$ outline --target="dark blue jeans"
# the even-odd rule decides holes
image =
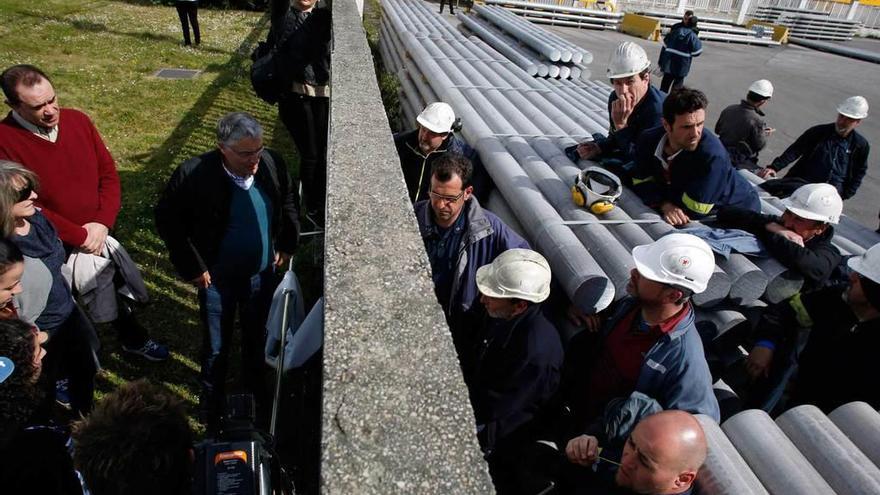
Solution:
[[[246,392],[254,394],[258,409],[266,407],[268,394],[265,384],[264,348],[266,335],[265,325],[273,293],[280,280],[271,267],[253,276],[236,276],[212,275],[212,285],[199,291],[200,316],[203,324],[203,336],[200,379],[202,386],[202,408],[207,417],[209,423],[216,422],[223,413],[226,392],[225,387],[228,364],[236,313],[238,313],[241,330],[241,358],[242,381]]]

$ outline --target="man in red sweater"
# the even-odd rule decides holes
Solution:
[[[97,130],[87,115],[77,110],[60,107],[53,85],[46,74],[34,66],[16,65],[5,70],[0,77],[0,86],[12,111],[0,123],[0,158],[18,162],[35,172],[41,181],[38,202],[42,212],[54,225],[69,254],[73,250],[99,255],[120,208],[120,183],[114,161]],[[124,350],[155,361],[167,359],[168,350],[151,340],[144,329],[135,321],[125,300],[119,297],[119,317],[114,323]]]

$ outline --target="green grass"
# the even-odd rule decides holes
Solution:
[[[52,77],[61,105],[83,109],[92,117],[116,160],[122,182],[122,208],[114,231],[143,270],[153,301],[139,312],[139,318],[155,339],[169,345],[174,355],[168,362],[156,364],[121,356],[114,332],[108,328],[99,328],[104,346],[100,355],[104,368],[99,377],[98,396],[129,380],[145,376],[183,397],[192,408],[197,402],[198,352],[201,342],[195,291],[178,278],[167,259],[165,248],[154,229],[152,209],[172,170],[185,159],[215,147],[214,127],[219,117],[228,112],[242,110],[253,113],[263,125],[266,145],[283,153],[296,177],[296,158],[288,134],[277,117],[277,110],[253,96],[248,79],[249,55],[255,43],[264,37],[267,24],[261,13],[226,10],[199,10],[203,44],[197,49],[183,48],[178,18],[173,7],[156,6],[146,1],[68,0],[3,0],[0,4],[0,67],[27,62],[43,68]],[[315,241],[309,241],[297,256],[298,269],[312,299],[320,290],[320,254],[323,248]],[[160,80],[151,75],[162,67],[198,69],[204,71],[194,80]]]

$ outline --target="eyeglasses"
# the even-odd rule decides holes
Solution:
[[[26,185],[21,189],[18,192],[17,202],[21,202],[25,201],[29,199],[34,189],[33,185],[29,180]]]
[[[448,196],[439,194],[429,190],[429,194],[435,201],[441,201],[447,203],[455,203],[459,201],[464,195],[465,191],[462,192],[456,196]]]
[[[226,148],[230,150],[240,157],[243,158],[252,158],[261,155],[265,148],[262,146],[256,150],[250,151],[240,151],[228,146]]]

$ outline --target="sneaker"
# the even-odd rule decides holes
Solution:
[[[153,339],[148,339],[141,348],[137,348],[129,347],[123,344],[122,349],[126,352],[133,354],[139,355],[148,360],[153,361],[162,361],[167,360],[170,354],[167,347],[152,340]]]
[[[69,390],[69,380],[65,378],[56,381],[55,388],[55,401],[60,405],[66,409],[71,409]]]

